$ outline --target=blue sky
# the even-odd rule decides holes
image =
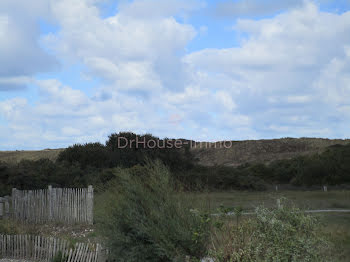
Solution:
[[[313,0],[219,0],[215,1],[189,0],[32,0],[29,8],[26,0],[1,0],[0,5],[0,150],[58,148],[77,143],[97,141],[104,142],[110,133],[122,131],[132,131],[138,133],[151,133],[160,137],[178,137],[204,141],[256,139],[290,137],[349,138],[350,125],[350,1]]]

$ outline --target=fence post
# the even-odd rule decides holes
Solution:
[[[9,217],[10,215],[10,208],[9,201],[10,203],[10,198],[9,196],[5,196],[5,217]]]
[[[88,219],[88,223],[92,225],[93,223],[93,189],[92,185],[89,185],[88,188],[87,203]]]
[[[280,209],[282,208],[281,201],[280,199],[277,199],[277,208]]]
[[[0,219],[4,217],[4,205],[2,199],[4,199],[0,197]]]
[[[52,204],[52,187],[50,184],[48,187],[48,195],[47,193],[48,201],[48,218],[50,222],[52,219],[52,207],[53,209]]]
[[[12,188],[12,196],[11,194],[12,202],[12,214],[13,218],[17,218],[17,213],[16,198],[16,188]]]

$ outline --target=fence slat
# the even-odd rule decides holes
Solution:
[[[88,262],[92,261],[94,262],[101,261],[105,262],[107,251],[103,251],[100,244],[88,243],[76,243],[75,247],[67,249],[68,246],[66,240],[50,237],[37,236],[29,235],[0,235],[0,258],[13,259],[18,259],[38,261],[51,261],[60,252],[67,258],[63,262]]]
[[[0,198],[0,218],[11,216],[16,220],[26,223],[33,223],[37,224],[51,222],[55,222],[69,224],[93,224],[93,189],[92,185],[87,188],[53,188],[49,185],[48,189],[42,190],[19,190],[13,188],[11,197],[9,196]]]

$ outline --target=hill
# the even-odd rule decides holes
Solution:
[[[338,144],[342,145],[349,144],[350,140],[334,139],[336,140],[317,138],[281,138],[283,139],[260,140],[232,141],[232,146],[230,147],[230,143],[226,141],[226,149],[224,146],[223,142],[209,143],[203,143],[201,148],[198,142],[195,147],[192,148],[193,155],[199,160],[199,165],[210,166],[218,165],[233,166],[237,166],[246,163],[268,163],[275,160],[286,159],[290,159],[299,155],[310,155],[316,153],[323,153],[327,147]]]
[[[49,159],[55,161],[57,158],[60,152],[64,150],[65,149],[46,149],[42,150],[30,151],[19,150],[21,151],[15,150],[17,151],[0,151],[0,161],[13,164],[20,162],[22,160],[30,160]]]
[[[232,147],[230,142],[226,142],[226,148],[223,141],[213,143],[205,142],[197,142],[192,146],[191,151],[200,165],[207,166],[223,165],[228,166],[237,166],[246,163],[268,163],[275,160],[288,159],[301,155],[310,155],[316,153],[323,153],[327,147],[334,145],[344,145],[350,143],[350,139],[334,139],[312,138],[280,138],[282,139],[258,140],[232,141]],[[23,159],[30,160],[36,160],[45,158],[55,161],[59,154],[63,149],[46,149],[35,151],[0,151],[0,161],[11,163],[17,163]]]

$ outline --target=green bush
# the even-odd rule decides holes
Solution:
[[[110,157],[108,153],[107,148],[100,143],[96,142],[95,143],[75,144],[67,148],[61,152],[58,157],[58,162],[67,162],[71,164],[79,163],[79,165],[83,168],[90,166],[98,168],[109,167],[110,165]]]
[[[144,164],[146,159],[159,160],[169,167],[171,171],[183,171],[193,166],[194,159],[189,149],[189,144],[182,144],[181,148],[176,148],[174,145],[174,139],[161,139],[150,134],[141,135],[130,132],[120,132],[109,135],[106,145],[111,158],[111,162],[113,167],[119,166],[130,167],[137,165]],[[117,142],[120,141],[120,144]]]
[[[191,202],[182,194],[175,191],[175,187],[167,168],[159,162],[149,163],[143,168],[144,173],[141,177],[135,170],[127,169],[115,169],[116,179],[110,182],[105,192],[96,200],[101,203],[96,211],[96,221],[100,231],[111,253],[111,259],[118,261],[136,262],[143,261],[165,262],[170,261],[185,261],[185,256],[199,258],[205,255],[209,229],[209,217],[191,211]]]
[[[327,254],[328,244],[317,232],[320,226],[316,218],[310,215],[306,215],[298,209],[285,207],[280,209],[267,209],[263,207],[258,207],[255,211],[257,217],[245,220],[237,227],[233,221],[215,229],[212,235],[212,246],[210,251],[210,255],[215,258],[215,262],[269,262],[273,261],[284,262],[314,262],[329,261],[326,255]]]
[[[190,190],[196,190],[199,188],[206,188],[216,190],[218,189],[223,190],[233,189],[254,190],[266,190],[266,185],[262,179],[248,168],[240,168],[224,166],[202,166],[196,165],[189,169],[183,172],[176,173],[175,177],[183,183]]]

